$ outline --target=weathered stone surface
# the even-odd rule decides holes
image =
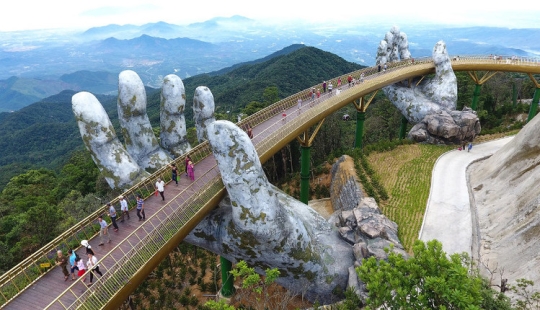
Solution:
[[[445,44],[442,40],[435,44],[432,55],[435,66],[435,75],[430,78],[426,78],[422,80],[404,81],[384,87],[383,90],[388,98],[412,124],[417,124],[423,122],[425,126],[415,127],[408,136],[417,142],[436,143],[453,143],[460,144],[464,142],[472,141],[479,132],[480,125],[476,113],[455,111],[457,100],[457,80],[452,68]],[[411,55],[408,49],[407,37],[394,26],[381,42],[377,52],[377,63],[382,65],[396,61],[410,59]],[[432,115],[439,115],[439,117],[425,119]],[[470,126],[470,122],[478,124]],[[458,116],[463,112],[464,116]],[[444,122],[444,126],[439,125]]]
[[[277,282],[292,291],[305,290],[305,296],[311,300],[318,299],[325,302],[332,299],[332,291],[337,285],[345,289],[348,279],[348,268],[353,265],[352,247],[339,237],[337,229],[309,207],[287,195],[268,182],[251,140],[244,131],[229,121],[216,121],[207,124],[208,137],[230,199],[230,203],[224,203],[203,220],[188,236],[185,240],[219,254],[234,262],[244,260],[260,272],[267,267],[276,267],[282,272]]]
[[[367,258],[369,257],[369,253],[367,248],[367,244],[364,242],[359,242],[353,245],[353,251],[355,259],[356,260],[361,261],[362,259]]]
[[[330,184],[331,199],[334,210],[351,210],[359,203],[360,199],[364,196],[362,192],[360,183],[356,174],[352,160],[350,156],[345,155],[340,157],[336,163],[332,166],[331,175],[331,186]]]
[[[538,114],[509,142],[489,158],[471,166],[469,170],[470,187],[476,204],[479,234],[479,251],[473,255],[479,254],[479,259],[492,269],[504,270],[504,278],[508,278],[508,283],[513,283],[520,278],[525,278],[534,282],[533,291],[538,291],[540,287],[540,271],[538,267],[540,239],[540,186],[540,120]],[[495,273],[494,283],[500,283],[500,275]]]
[[[186,137],[186,128],[184,112],[186,102],[185,89],[182,80],[176,75],[170,74],[165,77],[161,91],[160,120],[160,143],[162,147],[169,151],[175,157],[179,157],[192,149]]]
[[[81,136],[85,146],[90,152],[93,159],[108,183],[113,188],[120,188],[129,187],[134,182],[138,182],[149,175],[135,161],[125,149],[119,140],[112,124],[106,112],[95,96],[87,92],[79,92],[72,97],[72,109],[80,131]]]
[[[86,147],[91,153],[95,163],[102,172],[111,188],[127,188],[139,182],[149,174],[145,170],[152,171],[167,164],[172,160],[171,155],[178,156],[190,148],[189,144],[186,139],[185,120],[183,114],[185,102],[185,94],[183,84],[178,77],[171,75],[166,77],[161,96],[161,142],[167,150],[162,149],[154,135],[146,113],[146,93],[141,80],[135,72],[128,70],[120,73],[119,80],[118,112],[126,147],[121,145],[105,111],[97,99],[89,93],[81,92],[72,97],[72,109],[77,120],[80,132]]]
[[[204,86],[200,86],[195,89],[193,104],[193,108],[194,120],[196,128],[198,141],[201,142],[208,140],[207,135],[207,126],[215,121],[214,112],[215,107],[213,95],[208,87]]]
[[[124,138],[127,151],[143,169],[156,170],[161,167],[168,164],[171,160],[170,154],[161,149],[155,136],[146,112],[146,94],[143,82],[135,72],[130,70],[124,70],[119,75],[118,110],[118,116]]]
[[[449,112],[444,110],[433,114],[428,115],[420,122],[413,127],[409,133],[408,137],[413,140],[419,142],[424,142],[432,144],[462,144],[468,142],[472,142],[476,136],[480,133],[481,128],[479,120],[475,111],[465,106],[462,112],[454,111]]]

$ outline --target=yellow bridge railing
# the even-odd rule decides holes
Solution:
[[[164,206],[148,219],[152,221],[152,229],[141,227],[118,244],[129,243],[132,249],[117,257],[112,256],[113,250],[101,258],[100,263],[109,257],[115,262],[114,266],[103,266],[104,275],[94,287],[81,295],[73,292],[73,285],[51,303],[66,308],[80,307],[91,309],[100,309],[122,289],[126,289],[126,283],[149,260],[153,259],[156,252],[161,251],[164,245],[200,212],[201,207],[222,196],[224,188],[216,165],[194,182],[199,185],[204,184],[203,189],[186,201],[172,201]],[[254,127],[275,117],[297,105],[299,98],[305,104],[301,112],[294,116],[289,112],[285,120],[279,118],[268,128],[256,135],[265,138],[255,145],[262,162],[266,161],[273,154],[309,127],[356,99],[382,87],[410,77],[434,73],[434,66],[431,58],[420,58],[389,63],[386,72],[378,72],[377,67],[369,67],[350,73],[357,82],[357,87],[347,88],[347,74],[328,80],[335,86],[332,94],[326,93],[311,103],[311,108],[305,107],[310,101],[309,94],[311,87],[279,101],[238,122],[239,128],[248,125]],[[98,216],[106,212],[106,205],[96,211],[0,276],[0,307],[4,306],[50,270],[57,250],[77,249],[81,240],[94,238],[98,231],[96,220]],[[487,56],[454,56],[451,61],[455,71],[476,70],[474,69],[540,74],[540,59],[515,57],[508,56],[495,59]],[[135,205],[135,195],[140,194],[147,197],[154,193],[154,183],[158,176],[168,182],[171,178],[168,167],[163,167],[146,179],[127,190],[122,194],[128,201],[131,208]],[[212,154],[208,143],[204,142],[196,146],[187,154],[197,163]],[[61,302],[62,296],[71,294],[76,301],[68,305]],[[178,167],[184,167],[185,155],[174,160]],[[339,77],[342,81],[341,94],[336,96],[337,81]],[[115,206],[120,199],[116,198],[111,201]],[[128,239],[135,237],[138,241],[134,243]],[[192,229],[196,223],[191,223],[188,228]],[[364,77],[361,83],[360,78],[362,72]],[[178,197],[191,187],[187,187]],[[184,236],[190,231],[183,231]]]

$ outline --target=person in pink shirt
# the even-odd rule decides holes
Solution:
[[[191,180],[194,181],[194,166],[192,162],[193,161],[189,161],[187,167],[188,175]]]

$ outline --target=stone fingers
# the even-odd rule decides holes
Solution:
[[[146,92],[141,79],[134,71],[128,70],[120,72],[119,79],[118,104],[118,115],[127,150],[135,160],[143,169],[155,170],[167,164],[172,160],[170,155],[161,149],[155,136],[146,112]]]
[[[232,122],[221,120],[208,125],[208,139],[218,165],[224,183],[232,202],[232,211],[233,221],[248,230],[265,230],[262,226],[274,223],[279,213],[277,196],[272,191],[252,142],[246,133]]]
[[[186,136],[186,126],[184,112],[186,100],[184,84],[178,76],[172,74],[166,76],[162,87],[161,96],[160,123],[161,122],[160,140],[161,146],[167,150],[176,157],[181,156],[191,149],[191,147]]]
[[[202,142],[208,139],[207,136],[207,126],[215,121],[214,112],[215,107],[214,98],[212,93],[208,87],[204,86],[198,86],[194,92],[193,107],[194,120],[196,128],[198,141]]]
[[[81,136],[86,147],[90,152],[92,157],[111,188],[123,188],[128,187],[141,180],[148,175],[135,161],[121,144],[116,134],[113,126],[105,110],[95,96],[87,92],[79,92],[72,97],[72,106],[73,112],[77,121]]]

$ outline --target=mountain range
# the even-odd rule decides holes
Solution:
[[[215,99],[216,112],[223,113],[227,110],[237,113],[248,104],[254,101],[264,102],[263,91],[269,87],[277,87],[279,99],[286,97],[322,81],[343,74],[360,69],[360,65],[347,61],[336,55],[313,47],[294,45],[264,58],[218,71],[183,79],[186,91],[186,124],[188,128],[193,127],[193,114],[191,104],[195,88],[202,85],[210,87]],[[43,167],[51,169],[58,169],[67,161],[75,150],[84,148],[71,106],[71,98],[76,92],[72,90],[64,90],[58,94],[48,97],[14,112],[4,112],[0,114],[0,189],[8,182],[11,177],[31,168]],[[147,113],[153,127],[159,127],[160,89],[147,87]],[[109,115],[117,133],[121,133],[117,115],[116,96],[95,94]],[[67,81],[71,78],[78,79],[75,75],[62,78]]]
[[[26,31],[16,32],[0,32],[0,111],[13,111],[66,89],[78,91],[83,90],[104,94],[113,94],[117,92],[116,78],[122,70],[131,69],[139,73],[146,86],[159,88],[165,75],[175,73],[183,79],[200,74],[214,72],[239,64],[261,59],[292,45],[297,44],[314,47],[337,55],[348,61],[367,66],[373,65],[378,44],[390,27],[388,23],[375,25],[349,24],[337,25],[323,24],[289,24],[269,25],[239,15],[226,18],[219,17],[203,22],[186,25],[177,25],[160,22],[141,25],[113,25],[91,28],[83,32]],[[440,40],[444,40],[451,55],[505,55],[540,56],[540,29],[516,29],[485,27],[450,28],[437,25],[425,26],[405,25],[400,28],[408,35],[412,57],[430,56],[434,44]]]

